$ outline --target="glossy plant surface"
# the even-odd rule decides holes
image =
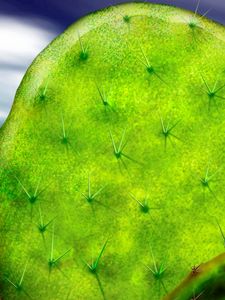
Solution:
[[[225,32],[223,27],[193,13],[172,7],[142,3],[134,3],[109,8],[89,15],[70,27],[41,53],[28,70],[18,90],[10,115],[0,131],[1,238],[0,269],[1,288],[0,295],[5,299],[74,300],[121,299],[160,299],[176,287],[188,272],[224,251],[225,212],[225,153],[225,62],[224,58]],[[189,290],[188,299],[202,292],[197,286],[195,291]]]

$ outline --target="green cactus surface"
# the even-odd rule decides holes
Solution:
[[[57,38],[37,57],[28,70],[17,92],[11,112],[0,132],[0,296],[4,300],[25,300],[29,299],[46,300],[159,300],[176,288],[186,275],[198,278],[201,268],[208,271],[198,280],[179,288],[178,300],[203,299],[210,294],[210,285],[214,291],[223,274],[225,261],[224,256],[204,268],[204,263],[223,253],[225,242],[225,153],[225,28],[197,14],[170,6],[144,3],[130,3],[111,7],[91,14],[78,21]]]

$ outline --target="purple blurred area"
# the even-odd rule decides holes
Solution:
[[[113,5],[121,3],[132,2],[128,0],[121,1],[111,0],[14,0],[0,0],[0,94],[0,124],[4,122],[8,114],[12,104],[16,90],[27,68],[40,51],[49,44],[50,41],[69,26],[73,22],[91,12]],[[225,0],[153,0],[144,2],[167,4],[195,11],[197,6],[199,14],[203,14],[208,11],[207,16],[212,19],[220,23],[225,24]]]
[[[114,0],[66,0],[62,1],[58,0],[0,0],[0,12],[5,14],[25,16],[29,15],[39,17],[46,18],[56,23],[63,29],[82,16],[99,9],[115,4],[122,3],[131,2],[131,0],[118,1]],[[207,16],[216,21],[225,24],[225,0],[201,0],[199,7],[199,12],[203,14],[206,10],[211,9]],[[144,1],[146,2],[167,4],[176,6],[191,10],[195,10],[199,0],[152,0],[150,1]]]

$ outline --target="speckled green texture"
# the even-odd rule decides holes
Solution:
[[[0,270],[1,286],[0,294],[4,300],[19,299],[57,300],[138,299],[158,300],[175,287],[193,266],[209,260],[224,250],[224,243],[218,224],[225,232],[225,186],[224,181],[225,115],[225,62],[224,58],[225,32],[223,27],[192,13],[172,7],[142,3],[115,6],[90,15],[73,25],[45,49],[32,64],[19,87],[11,113],[0,132],[1,236]],[[96,260],[107,240],[106,245],[95,272],[91,272],[87,265]],[[163,275],[158,279],[152,272],[155,260],[158,267],[162,264]],[[43,235],[38,228],[39,223],[48,224]],[[49,262],[63,255],[67,250],[71,250],[50,267]],[[26,269],[21,286],[19,282],[26,265]],[[88,198],[88,181],[90,181],[91,192]],[[51,258],[52,239],[55,244]]]

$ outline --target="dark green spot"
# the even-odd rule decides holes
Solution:
[[[80,60],[85,61],[87,60],[89,56],[87,52],[88,51],[81,51],[79,56],[80,58]]]
[[[147,68],[146,68],[148,73],[151,74],[153,74],[155,71],[153,67],[154,66],[147,66]]]
[[[131,17],[127,15],[123,16],[123,19],[125,23],[130,23],[131,19]]]
[[[148,213],[149,211],[149,206],[146,204],[142,205],[140,205],[140,208],[143,213]]]

